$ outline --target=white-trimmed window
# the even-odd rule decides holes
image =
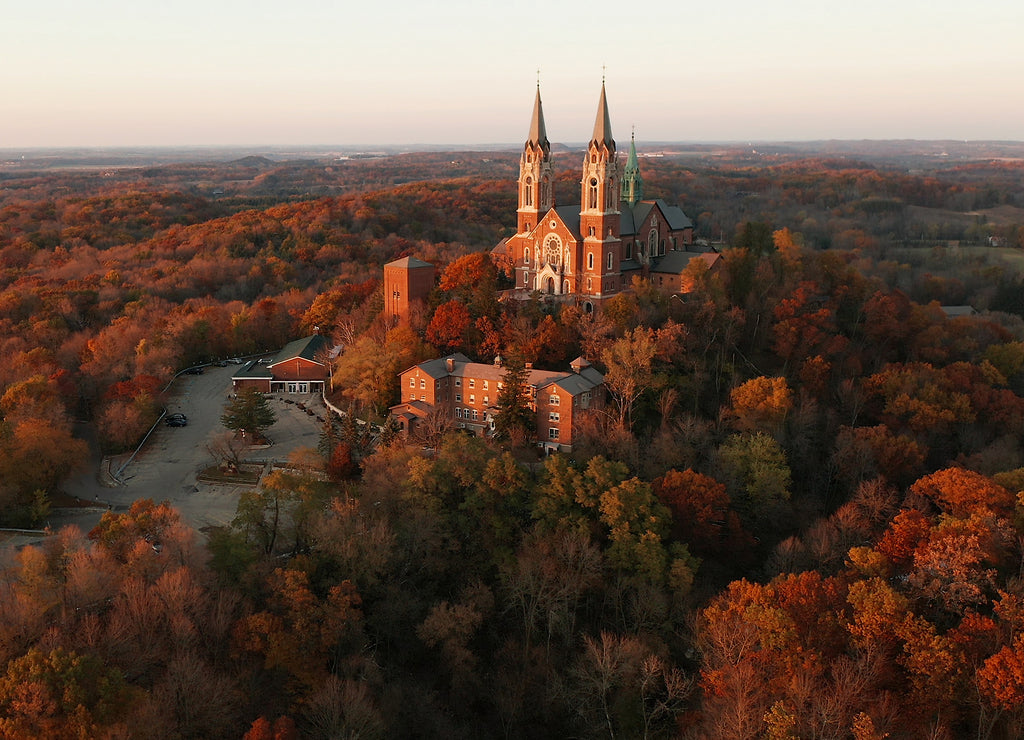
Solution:
[[[409,387],[411,388],[415,388],[416,384],[415,382],[415,378],[411,377],[410,376],[409,383]]]
[[[484,381],[483,379],[483,388],[484,390],[488,390],[489,388],[489,381],[485,379]]]
[[[461,403],[462,399],[462,395],[460,394],[455,394],[455,402],[457,403]]]
[[[455,410],[455,417],[461,419],[462,417],[462,410],[460,407],[456,407]]]
[[[456,378],[455,381],[455,387],[461,387],[462,383],[461,379],[460,378]]]
[[[553,412],[549,412],[549,421],[554,422],[560,422],[560,414],[557,412],[551,411]]]
[[[550,405],[557,406],[560,404],[560,397],[556,394],[552,394],[549,399]]]
[[[473,421],[477,421],[478,419],[478,411],[475,409],[471,409],[470,414],[471,412],[471,417]]]
[[[468,397],[468,403],[475,404],[475,394],[470,394]]]
[[[607,270],[612,270],[613,266],[613,254],[610,250],[607,254]]]
[[[549,439],[553,440],[557,440],[559,437],[559,427],[549,427],[548,433]]]
[[[425,379],[424,378],[420,378],[420,389],[425,389],[426,387]]]
[[[486,394],[483,398],[483,403],[485,406],[489,405],[489,396],[486,396]]]
[[[588,254],[587,265],[587,269],[593,270],[594,264],[594,256],[592,252]]]
[[[469,382],[469,386],[470,388],[474,388],[475,386],[475,379],[470,379]]]

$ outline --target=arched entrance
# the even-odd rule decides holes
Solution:
[[[547,281],[547,295],[553,295],[555,291],[555,284],[553,278],[549,277]]]

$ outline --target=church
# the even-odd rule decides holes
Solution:
[[[537,291],[556,300],[574,301],[589,311],[631,286],[633,276],[642,276],[667,292],[686,292],[681,276],[690,259],[703,259],[711,269],[721,257],[714,253],[688,252],[687,247],[693,243],[693,224],[680,208],[660,199],[646,201],[633,137],[624,166],[620,163],[612,132],[604,81],[602,83],[595,124],[582,164],[580,204],[555,205],[553,191],[554,176],[550,143],[546,134],[539,84],[537,89],[528,138],[521,154],[518,184],[517,232],[496,246],[491,254],[513,272],[516,293],[527,294]]]

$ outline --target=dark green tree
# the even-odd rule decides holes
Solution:
[[[501,387],[497,399],[497,410],[494,416],[494,436],[498,439],[509,440],[516,444],[523,444],[536,434],[536,415],[529,405],[528,372],[523,361],[518,357],[512,357],[506,363]]]
[[[231,430],[251,434],[254,439],[259,439],[263,437],[263,432],[276,422],[276,415],[265,396],[255,389],[244,389],[235,396],[227,405],[221,419],[222,425]]]

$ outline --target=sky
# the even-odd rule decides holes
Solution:
[[[325,146],[518,144],[526,138],[538,72],[549,138],[556,143],[588,140],[604,75],[614,135],[621,143],[635,127],[637,141],[787,141],[829,139],[1024,139],[1024,4],[1018,0],[861,0],[849,4],[825,0],[721,0],[711,3],[658,0],[642,3],[581,2],[577,0],[361,0],[16,0],[4,9],[0,33],[0,148],[83,146]]]

